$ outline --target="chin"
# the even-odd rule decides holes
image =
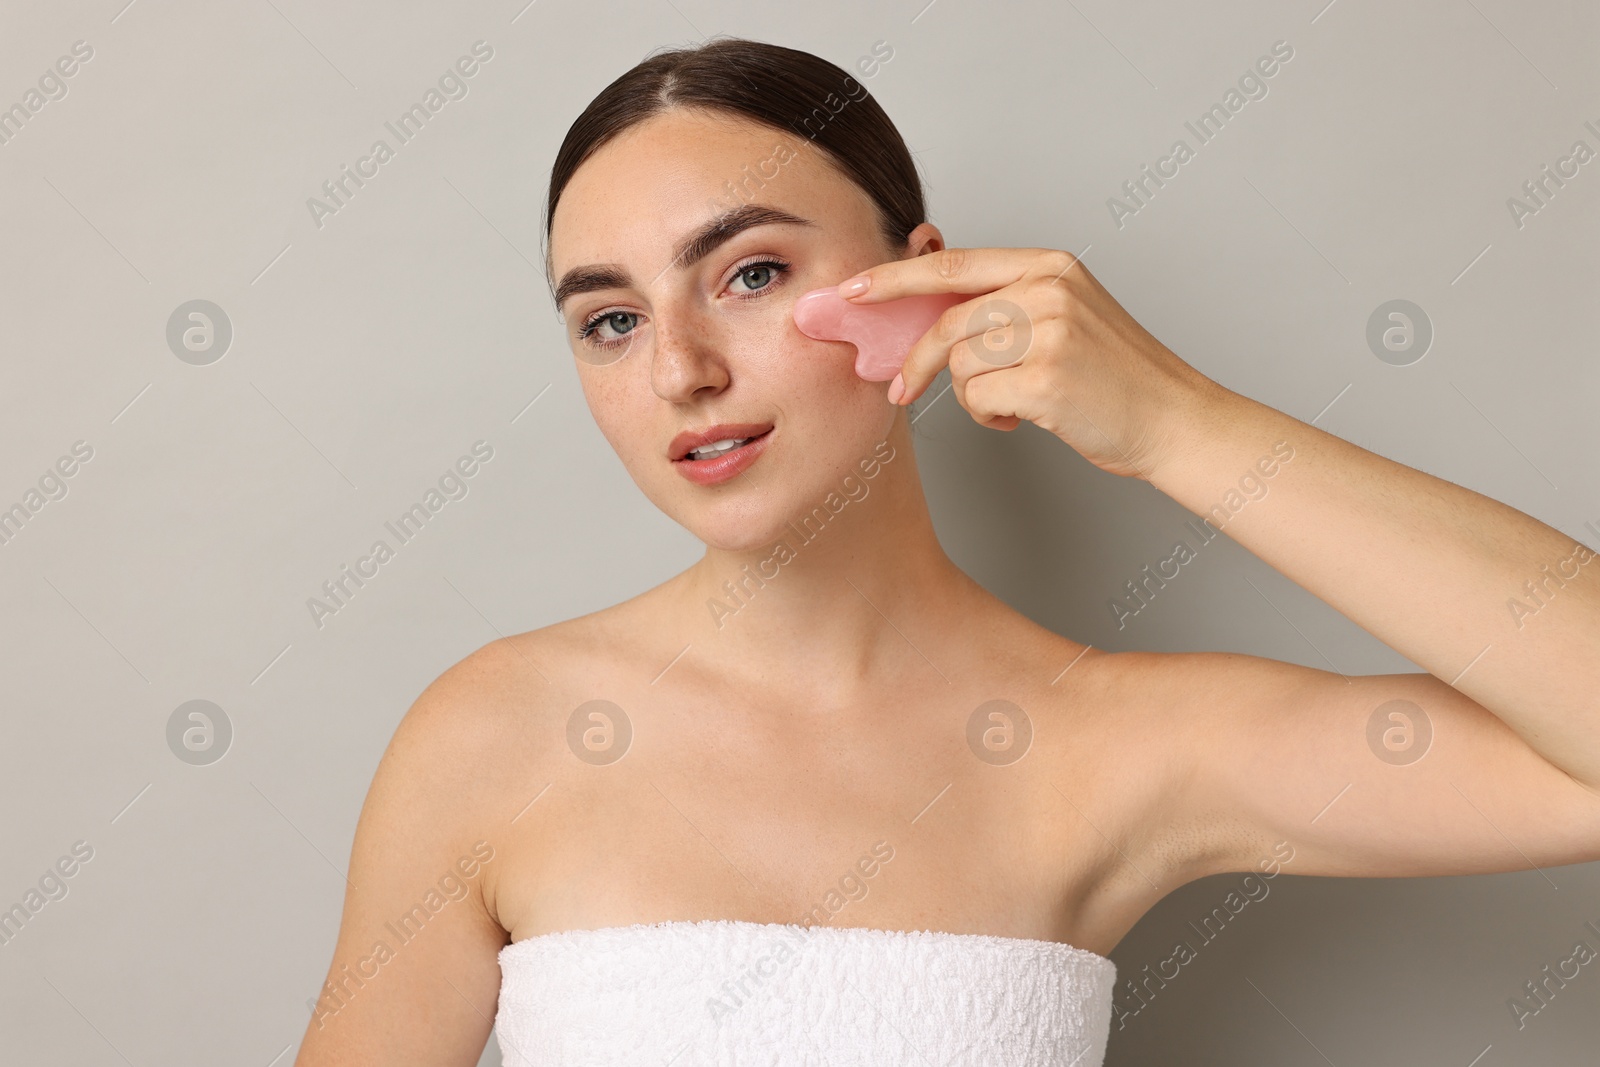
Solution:
[[[758,493],[715,503],[693,502],[686,504],[675,518],[710,548],[731,552],[762,552],[783,540],[792,552],[813,540],[842,517],[860,512],[874,492],[885,464],[895,459],[895,449],[884,440],[876,449],[866,449],[866,460],[841,460],[838,475],[819,482],[812,477],[780,488],[769,485]]]
[[[678,521],[710,548],[731,552],[748,552],[768,549],[781,539],[793,544],[797,537],[789,524],[794,513],[802,510],[803,505],[796,503],[779,506],[773,504],[771,495],[763,494],[761,498],[752,498],[731,506],[714,507],[682,516]]]
[[[651,479],[653,492],[646,492],[661,510],[710,548],[730,552],[761,552],[784,540],[793,549],[808,542],[845,511],[856,512],[880,482],[880,471],[896,454],[888,439],[892,434],[894,413],[873,412],[883,425],[870,427],[881,433],[861,433],[865,427],[834,417],[834,426],[843,421],[848,433],[822,432],[802,440],[783,433],[773,438],[771,445],[748,466],[750,478],[732,477],[712,487],[692,484],[675,471],[664,474],[665,481]]]

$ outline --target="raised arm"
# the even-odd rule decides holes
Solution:
[[[1221,851],[1297,825],[1320,846],[1320,867],[1345,873],[1440,873],[1600,858],[1600,568],[1590,548],[1503,503],[1382,457],[1206,379],[1141,327],[1074,256],[1054,249],[945,249],[878,266],[840,285],[841,295],[869,303],[920,293],[959,292],[975,298],[950,308],[912,349],[888,399],[909,404],[949,365],[956,399],[983,425],[1010,430],[1023,418],[1051,431],[1105,471],[1142,477],[1428,671],[1429,675],[1353,678],[1244,656],[1190,661],[1220,682],[1167,694],[1174,729],[1189,732],[1190,803],[1242,823],[1220,835]],[[1431,749],[1415,762],[1387,761],[1379,752],[1425,721],[1432,726]],[[1387,719],[1376,749],[1366,740],[1373,715]],[[1506,844],[1528,861],[1513,864]]]
[[[1220,389],[1190,413],[1185,445],[1151,468],[1152,483],[1431,673],[1357,677],[1243,657],[1204,657],[1202,675],[1214,680],[1186,703],[1197,724],[1192,802],[1239,813],[1246,828],[1304,843],[1300,873],[1411,875],[1523,869],[1600,859],[1600,564],[1585,545],[1498,501],[1382,457],[1259,403]],[[1247,864],[1261,843],[1239,827],[1221,838],[1221,870]]]
[[[1439,679],[1503,720],[1529,748],[1586,788],[1600,795],[1600,564],[1592,550],[1550,526],[1493,499],[1380,456],[1255,401],[1219,388],[1182,416],[1181,444],[1153,466],[1148,480],[1201,517],[1211,514],[1229,536]],[[1249,487],[1257,485],[1265,495],[1252,501]]]
[[[1282,869],[1293,874],[1357,877],[1434,876],[1548,868],[1600,859],[1600,799],[1525,743],[1506,723],[1457,689],[1426,673],[1346,677],[1331,672],[1242,654],[1117,654],[1148,700],[1147,713],[1168,738],[1168,804],[1159,817],[1186,846],[1184,855],[1166,857],[1188,880],[1216,873],[1251,870],[1282,841],[1294,850]]]

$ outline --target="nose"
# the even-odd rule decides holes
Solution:
[[[703,390],[712,396],[726,387],[729,381],[728,367],[722,355],[716,332],[710,323],[686,309],[659,309],[654,325],[654,350],[651,366],[651,385],[657,395],[668,402],[681,403],[697,398]]]

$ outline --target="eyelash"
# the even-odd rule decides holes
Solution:
[[[774,272],[772,280],[765,286],[738,297],[738,299],[753,299],[764,295],[780,285],[791,268],[789,262],[770,257],[741,264],[733,270],[729,283],[747,271],[760,267],[771,267]],[[629,334],[610,341],[591,340],[592,333],[607,319],[617,314],[633,314],[612,309],[603,309],[586,318],[578,332],[580,342],[595,348],[605,349],[628,343]]]

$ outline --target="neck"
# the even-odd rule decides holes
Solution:
[[[663,588],[674,604],[673,614],[687,621],[683,637],[697,661],[725,674],[825,698],[884,684],[944,684],[938,666],[947,628],[939,623],[970,615],[986,593],[946,556],[934,531],[916,466],[906,419],[897,419],[875,476],[858,475],[790,520],[774,544],[746,552],[708,548],[703,558]]]

